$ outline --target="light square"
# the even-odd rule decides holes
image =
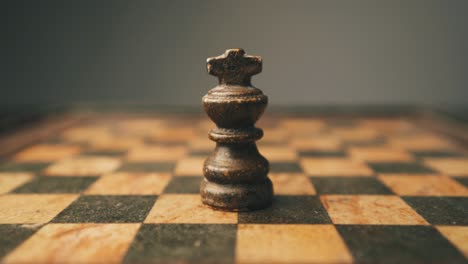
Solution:
[[[312,151],[337,151],[341,150],[342,143],[341,140],[334,136],[327,136],[319,135],[315,136],[306,138],[294,138],[290,140],[290,145],[297,150]]]
[[[85,263],[98,262],[115,263],[120,262],[134,238],[141,224],[48,224],[12,252],[4,259],[4,263],[28,263],[32,261],[36,263]]]
[[[172,142],[186,142],[188,141],[195,136],[195,128],[189,127],[179,127],[175,128],[168,128],[157,130],[151,137],[152,139],[157,141]]]
[[[44,223],[48,222],[77,198],[77,195],[65,194],[55,195],[43,194],[45,195],[31,194],[13,194],[9,195],[4,195],[0,196],[0,224],[27,224]]]
[[[215,210],[203,204],[198,194],[162,194],[157,200],[147,217],[144,223],[176,223],[199,224],[233,224],[237,223],[237,212],[228,212]]]
[[[214,124],[211,120],[205,119],[200,119],[197,123],[196,128],[197,126],[198,130],[205,131],[207,132],[216,127],[215,122]]]
[[[446,150],[454,149],[454,145],[449,141],[443,138],[430,134],[425,134],[417,133],[419,134],[409,136],[389,137],[389,145],[393,147],[400,148],[413,151]]]
[[[264,131],[264,135],[260,141],[258,141],[258,144],[261,145],[264,143],[282,143],[286,142],[288,137],[288,133],[287,131],[283,129],[273,128],[265,128]]]
[[[273,183],[274,193],[278,195],[315,195],[316,192],[313,186],[308,177],[303,174],[293,173],[270,173],[269,177]]]
[[[293,224],[283,225],[267,224],[269,225],[251,224],[242,224],[238,226],[236,249],[236,259],[238,262],[263,263],[351,263],[353,259],[348,249],[333,225],[299,225]]]
[[[434,169],[444,174],[451,176],[468,176],[468,158],[428,158],[424,160],[425,164]]]
[[[295,150],[289,147],[285,146],[260,146],[258,147],[260,152],[267,160],[272,161],[296,161],[297,159],[297,154]]]
[[[110,136],[101,138],[94,140],[89,143],[90,149],[98,151],[125,151],[143,145],[143,139],[133,136],[125,136],[119,135],[121,136]]]
[[[11,173],[5,172],[7,173],[0,173],[0,194],[2,194],[7,193],[16,188],[33,179],[33,174],[29,173],[17,172],[19,173]]]
[[[188,158],[185,158],[181,159],[176,163],[175,174],[177,176],[203,176],[203,165],[206,158],[204,157],[192,157]]]
[[[322,202],[334,224],[349,224],[372,225],[428,225],[428,223],[399,197],[387,195],[324,195],[320,197]]]
[[[166,123],[164,120],[156,118],[130,118],[132,119],[122,120],[117,123],[118,127],[120,128],[122,132],[129,135],[144,136],[148,136],[150,135],[159,129],[164,128],[168,125]]]
[[[373,172],[365,163],[359,161],[343,158],[303,158],[300,163],[306,174],[310,176],[372,176]]]
[[[414,125],[407,121],[407,120],[395,118],[379,118],[375,119],[367,118],[365,119],[361,119],[358,125],[363,127],[376,129],[379,132],[392,134],[397,133],[402,133],[411,131],[415,129]]]
[[[80,151],[80,147],[71,145],[64,145],[40,144],[24,149],[14,156],[14,160],[22,162],[43,162],[54,161],[70,157],[79,153]]]
[[[348,151],[352,159],[357,160],[369,162],[402,162],[413,161],[412,155],[408,152],[404,150],[400,149],[384,147],[351,147]]]
[[[215,142],[211,141],[207,136],[205,137],[195,137],[195,138],[190,140],[189,143],[189,148],[192,150],[205,150],[210,151],[214,150],[215,146],[216,146]]]
[[[317,132],[321,130],[325,127],[325,122],[324,124],[323,120],[310,118],[287,118],[280,121],[279,126],[282,127],[288,131],[292,132],[294,134],[305,134],[313,132]]]
[[[65,130],[61,135],[66,141],[73,142],[87,143],[94,142],[105,139],[111,137],[111,134],[108,128],[104,126],[83,126],[81,127],[75,127]]]
[[[336,136],[342,140],[351,141],[370,141],[376,139],[379,135],[379,133],[375,130],[371,128],[355,127],[351,127],[353,128],[334,128],[331,133],[331,134]]]
[[[137,162],[148,162],[152,161],[157,162],[165,162],[176,161],[180,159],[186,155],[187,151],[186,147],[182,146],[153,146],[151,147],[140,147],[132,149],[128,154],[127,159],[128,161]]]
[[[468,189],[454,180],[446,176],[438,175],[419,175],[383,174],[378,178],[387,185],[394,192],[399,195],[406,196],[468,196]]]
[[[161,194],[172,177],[170,173],[112,173],[101,176],[98,180],[85,191],[86,194],[109,195],[153,195]]]
[[[47,168],[46,167],[45,173],[46,175],[55,176],[94,176],[102,174],[111,172],[119,167],[121,163],[120,159],[101,156],[96,156],[92,157],[78,157],[64,160],[54,163]]]
[[[438,229],[440,233],[444,236],[463,253],[466,258],[468,258],[468,226],[437,226],[436,228]]]

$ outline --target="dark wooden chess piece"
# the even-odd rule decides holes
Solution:
[[[216,209],[230,211],[246,211],[259,209],[267,207],[271,204],[273,195],[273,186],[267,175],[269,170],[269,163],[258,151],[255,141],[263,137],[263,131],[253,126],[263,113],[267,105],[268,99],[261,91],[251,85],[251,77],[261,72],[262,68],[262,57],[245,55],[245,51],[241,49],[228,49],[223,55],[207,59],[207,69],[209,74],[216,76],[219,80],[219,84],[208,92],[203,98],[203,105],[205,111],[217,127],[210,131],[209,138],[217,143],[214,151],[207,159],[204,164],[203,170],[205,178],[201,184],[201,196],[204,203]]]

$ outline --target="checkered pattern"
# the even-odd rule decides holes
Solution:
[[[418,263],[468,263],[468,155],[449,139],[424,129],[403,118],[299,118],[268,115],[257,124],[264,129],[265,137],[258,142],[259,150],[271,163],[270,177],[274,183],[275,199],[271,207],[261,211],[239,213],[216,211],[202,205],[198,194],[204,158],[214,149],[214,143],[208,140],[206,134],[213,124],[204,118],[183,116],[119,117],[108,115],[83,122],[22,150],[0,164],[0,262],[131,262],[237,262]]]

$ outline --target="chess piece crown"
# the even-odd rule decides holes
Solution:
[[[223,55],[207,59],[207,67],[208,73],[217,77],[219,82],[217,86],[212,89],[202,98],[204,110],[217,126],[209,132],[209,138],[217,143],[214,151],[207,159],[204,164],[203,170],[205,178],[201,185],[201,196],[204,203],[218,209],[232,211],[246,211],[264,208],[271,204],[273,193],[272,184],[267,175],[269,170],[269,163],[258,151],[255,142],[263,136],[263,131],[255,127],[255,123],[262,115],[268,103],[268,99],[261,90],[252,86],[251,81],[252,76],[261,72],[262,68],[262,59],[257,56],[249,56],[241,49],[229,49]]]

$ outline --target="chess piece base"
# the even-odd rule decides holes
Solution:
[[[265,178],[264,180],[254,184],[219,184],[210,182],[205,179],[202,181],[200,190],[203,203],[217,210],[230,211],[249,211],[262,209],[271,205],[273,196],[273,188],[272,183],[269,178]]]

